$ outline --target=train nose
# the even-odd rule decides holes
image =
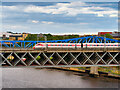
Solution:
[[[32,48],[35,49],[35,46]]]

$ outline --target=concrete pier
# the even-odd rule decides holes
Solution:
[[[91,66],[90,69],[90,76],[97,77],[99,77],[98,68],[98,66]]]

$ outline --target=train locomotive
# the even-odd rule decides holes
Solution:
[[[119,48],[120,46],[120,44],[118,43],[37,43],[33,48],[33,49],[37,49],[48,48]]]

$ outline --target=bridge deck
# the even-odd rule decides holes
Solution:
[[[120,52],[120,48],[90,48],[76,49],[64,49],[66,48],[59,49],[61,48],[55,49],[41,49],[35,50],[31,48],[2,48],[1,47],[0,52]]]

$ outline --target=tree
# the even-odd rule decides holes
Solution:
[[[113,39],[113,36],[110,34],[108,33],[104,35],[100,35],[103,37],[105,36],[107,38]]]

